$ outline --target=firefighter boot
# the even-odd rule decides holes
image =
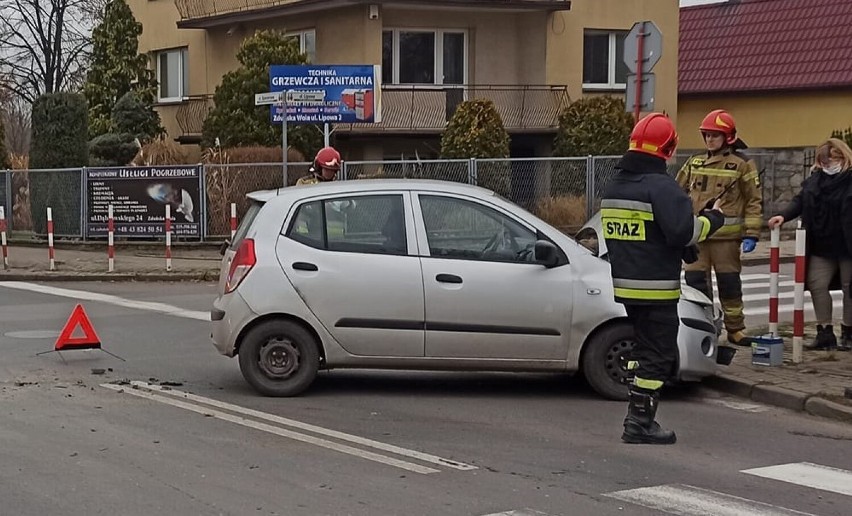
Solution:
[[[737,346],[750,347],[754,342],[751,337],[746,336],[742,330],[738,330],[734,332],[727,332],[727,338],[728,342]]]
[[[833,327],[830,325],[817,325],[817,334],[815,339],[811,345],[805,346],[809,349],[816,350],[833,350],[837,349],[837,339],[833,332]]]
[[[841,325],[842,332],[841,335],[841,341],[838,345],[837,350],[840,351],[852,351],[852,326]]]
[[[658,402],[659,390],[649,390],[629,385],[629,401],[628,412],[624,422],[624,431],[622,437],[622,442],[634,444],[674,444],[677,438],[673,431],[662,429],[655,419]]]

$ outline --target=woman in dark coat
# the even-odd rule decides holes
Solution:
[[[806,284],[811,293],[814,310],[818,322],[816,339],[810,347],[814,349],[835,349],[845,351],[852,351],[852,298],[849,293],[852,280],[852,150],[842,140],[831,138],[818,147],[811,175],[803,182],[801,190],[784,210],[769,219],[767,226],[771,229],[800,216],[807,231],[806,250],[808,265]],[[833,331],[832,316],[833,302],[829,292],[838,273],[843,294],[843,312],[840,344]]]

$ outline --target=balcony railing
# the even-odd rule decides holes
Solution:
[[[181,131],[183,136],[196,135],[200,135],[202,132],[203,123],[213,106],[212,95],[199,95],[197,96],[191,96],[179,105],[175,115],[176,121]]]
[[[442,131],[460,103],[465,100],[488,99],[493,102],[507,131],[548,131],[557,129],[559,112],[570,103],[566,86],[498,85],[463,85],[448,87],[395,86],[382,87],[382,122],[374,124],[336,124],[336,130],[359,133],[381,131],[402,133]],[[212,95],[192,96],[178,105],[174,116],[183,136],[199,136],[202,132],[203,123],[213,106]]]
[[[558,126],[558,115],[570,102],[566,86],[506,85],[470,85],[426,87],[420,86],[392,86],[382,87],[381,108],[382,122],[375,124],[338,124],[337,129],[345,131],[394,131],[398,132],[421,131],[442,131],[460,103],[466,100],[487,99],[493,102],[507,130],[524,131],[553,130]]]

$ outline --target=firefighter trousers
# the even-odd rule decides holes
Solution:
[[[635,344],[631,354],[631,360],[629,365],[635,374],[634,385],[644,389],[657,390],[674,374],[678,356],[677,342],[679,323],[677,304],[660,304],[650,305],[628,304],[625,306],[628,318],[633,325],[635,334]]]
[[[711,269],[715,271],[720,303],[723,311],[725,327],[729,334],[745,329],[743,308],[741,274],[742,267],[740,252],[741,242],[737,239],[718,240],[710,239],[698,244],[699,251],[698,260],[685,266],[685,280],[688,285],[704,293],[710,300],[714,299],[712,287]]]

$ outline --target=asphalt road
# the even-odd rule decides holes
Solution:
[[[794,514],[847,515],[852,504],[852,426],[716,395],[693,386],[669,390],[660,407],[660,421],[678,431],[679,443],[670,447],[628,446],[618,441],[626,404],[599,400],[580,380],[557,375],[335,371],[323,373],[305,396],[289,399],[259,398],[242,380],[236,360],[220,356],[209,342],[209,329],[200,316],[208,309],[215,286],[207,284],[50,284],[66,291],[34,292],[0,286],[0,482],[3,515],[98,514],[464,515],[659,514]],[[127,360],[123,362],[99,350],[48,353],[60,329],[80,296],[99,299],[83,301],[105,349]]]

